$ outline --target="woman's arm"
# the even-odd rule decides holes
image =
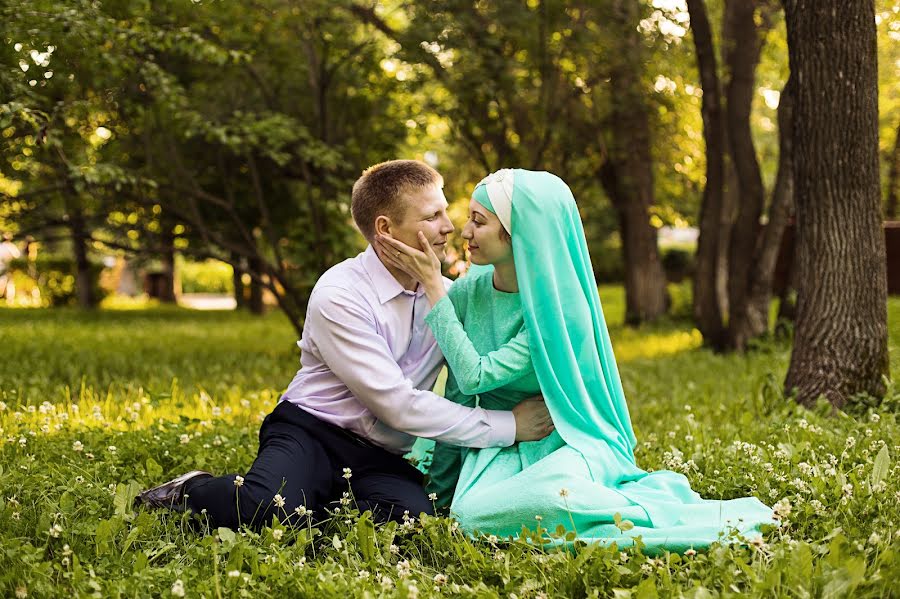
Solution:
[[[425,319],[432,331],[463,394],[468,395],[477,395],[503,386],[526,375],[532,367],[527,331],[524,324],[516,336],[496,350],[484,355],[479,354],[460,322],[450,297],[446,297],[436,303]]]

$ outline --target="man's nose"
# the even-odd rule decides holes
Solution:
[[[449,234],[451,233],[456,229],[449,217],[445,217],[444,220],[443,226],[441,230],[443,234]]]

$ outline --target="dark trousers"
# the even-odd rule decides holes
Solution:
[[[350,491],[360,512],[371,510],[376,521],[401,520],[406,510],[412,518],[422,513],[433,514],[433,506],[424,494],[422,474],[401,456],[392,454],[341,428],[324,422],[287,401],[280,403],[265,419],[260,429],[258,455],[240,486],[235,486],[236,474],[190,481],[185,488],[185,505],[197,514],[205,510],[212,528],[223,526],[237,530],[242,524],[257,528],[270,524],[276,514],[281,522],[297,523],[302,519],[295,511],[300,505],[312,512],[314,518],[326,517],[324,507],[337,508],[344,492]],[[274,499],[276,494],[281,495],[285,504],[279,508]],[[344,477],[344,468],[350,468],[352,474],[349,480]]]

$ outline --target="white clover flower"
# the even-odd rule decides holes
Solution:
[[[117,452],[117,447],[113,445],[109,445],[107,449],[108,452],[113,454]]]
[[[23,436],[18,439],[18,442],[20,446],[25,447],[27,444],[27,439]]]
[[[776,519],[782,520],[788,517],[791,513],[792,507],[788,498],[783,498],[774,505],[773,508],[774,514]]]
[[[867,542],[872,545],[876,545],[881,542],[881,538],[879,534],[876,532],[872,532]]]
[[[222,411],[220,407],[216,406],[214,406],[211,411],[213,416],[217,417],[221,416]]]
[[[855,437],[851,436],[849,436],[846,440],[845,444],[848,449],[854,446],[856,442],[856,441]]]
[[[181,434],[179,438],[180,443],[183,444],[187,444],[190,442],[191,438],[188,434]]]
[[[536,521],[540,523],[543,519],[544,518],[540,515],[535,515],[534,518]]]
[[[0,402],[0,411],[6,411],[8,406],[7,405],[5,402],[1,401]]]
[[[28,595],[28,591],[26,586],[22,585],[16,587],[15,591],[15,595],[16,599],[25,599]]]
[[[284,530],[282,529],[274,529],[272,532],[273,539],[277,541],[280,541],[283,536]]]
[[[382,575],[380,581],[380,585],[382,589],[386,591],[391,590],[394,586],[394,582],[390,577],[386,575]]]
[[[232,571],[228,571],[227,576],[230,578],[236,578],[240,577],[241,573],[240,570],[230,570]]]
[[[853,487],[852,483],[847,483],[842,486],[842,494],[847,497],[852,497],[853,493]]]
[[[428,495],[428,499],[433,502],[437,501],[438,497],[436,493],[431,493]]]
[[[410,599],[416,599],[419,595],[419,591],[418,587],[414,584],[410,583],[407,588],[407,597]]]
[[[237,475],[234,480],[233,483],[235,487],[239,487],[243,486],[244,482],[244,477]]]
[[[75,440],[72,445],[72,450],[76,452],[82,452],[84,448],[84,447],[81,441]]]
[[[563,488],[559,490],[559,496],[565,498],[569,497],[569,491],[567,488]]]
[[[688,549],[684,552],[685,557],[686,556],[691,557],[696,556],[697,552],[697,551],[692,548]]]
[[[437,586],[441,586],[445,585],[448,581],[448,579],[446,575],[439,573],[434,576],[433,580],[434,582]]]
[[[880,422],[880,415],[876,413],[872,413],[870,417],[871,422],[876,423]],[[5,409],[5,405],[2,407],[0,407],[0,411],[2,411],[2,409]]]
[[[409,560],[402,560],[397,563],[396,568],[399,576],[404,577],[409,576],[411,571],[411,566]]]
[[[54,523],[50,528],[48,532],[49,536],[55,538],[59,538],[60,534],[63,532],[63,528],[58,523]]]
[[[64,544],[64,545],[62,549],[62,555],[64,556],[68,556],[72,554],[72,550],[68,544]]]
[[[345,467],[344,469],[343,467],[343,478],[347,479],[348,481],[352,476],[352,472],[350,468],[349,467]]]
[[[293,510],[297,514],[301,517],[305,516],[308,512],[307,508],[303,505],[300,505]]]
[[[79,475],[74,478],[75,482],[79,484],[84,483],[85,480],[83,476]]]
[[[306,558],[307,557],[304,556],[300,557],[296,565],[299,568],[303,568],[306,564]]]
[[[396,544],[391,544],[389,548],[390,553],[395,554],[395,555],[399,554],[399,548]]]

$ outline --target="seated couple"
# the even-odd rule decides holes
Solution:
[[[364,252],[331,268],[320,278],[311,295],[301,342],[301,367],[281,399],[261,425],[258,457],[243,478],[191,472],[139,495],[140,503],[206,512],[213,526],[264,526],[275,517],[291,523],[307,510],[322,515],[350,486],[359,509],[382,521],[435,512],[429,494],[436,493],[438,507],[447,506],[465,530],[505,537],[536,526],[535,515],[546,529],[574,525],[581,540],[627,545],[638,535],[649,548],[676,550],[705,547],[730,530],[758,537],[761,525],[774,523],[771,509],[754,497],[723,501],[701,499],[681,473],[641,470],[632,453],[636,442],[600,302],[578,209],[568,185],[550,173],[506,168],[487,177],[474,189],[462,235],[468,242],[473,268],[453,284],[440,275],[440,259],[452,227],[439,173],[422,162],[399,159],[368,168],[352,188],[352,215],[370,245]],[[403,458],[418,437],[436,440],[426,489],[420,472]],[[450,370],[444,399],[430,391],[445,360]],[[625,532],[616,527],[615,514],[635,525]]]

